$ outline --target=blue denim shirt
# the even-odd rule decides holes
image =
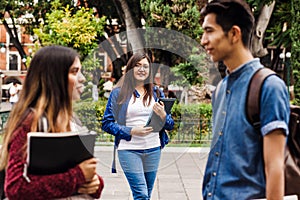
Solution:
[[[260,101],[260,113],[261,127],[260,132],[254,129],[247,119],[246,114],[246,99],[248,87],[251,77],[259,68],[263,67],[257,58],[240,67],[223,79],[218,90],[214,96],[212,101],[213,107],[213,138],[205,172],[203,184],[203,199],[226,200],[244,200],[265,197],[266,183],[264,169],[262,138],[271,131],[279,128],[284,130],[285,134],[288,135],[289,105],[289,96],[285,84],[278,76],[274,75],[267,78],[263,85]]]

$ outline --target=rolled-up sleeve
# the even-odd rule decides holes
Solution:
[[[289,100],[289,95],[285,84],[279,77],[275,76],[271,76],[266,79],[263,85],[260,101],[260,107],[261,131],[262,135],[265,135],[276,129],[282,129],[286,136],[289,134],[288,129],[288,124],[290,111]],[[274,80],[278,78],[280,80]]]

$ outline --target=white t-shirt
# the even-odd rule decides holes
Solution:
[[[127,111],[126,116],[126,126],[131,127],[139,126],[143,126],[145,125],[152,110],[155,101],[153,97],[152,99],[149,107],[145,107],[143,104],[143,98],[136,98],[136,100],[133,104],[133,97],[132,97],[129,102]],[[158,147],[160,146],[159,132],[151,132],[151,133],[145,136],[137,136],[133,135],[130,141],[128,141],[121,139],[118,148],[120,150],[137,150],[148,149]]]
[[[15,87],[14,85],[10,87],[9,92],[10,93],[10,97],[9,101],[13,103],[16,103],[17,102],[19,97],[18,96],[18,91],[17,87]]]

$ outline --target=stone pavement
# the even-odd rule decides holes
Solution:
[[[202,200],[201,192],[203,176],[209,148],[183,147],[170,147],[166,146],[162,151],[161,161],[153,191],[151,200]],[[132,198],[129,186],[117,159],[117,169],[118,173],[114,174],[111,173],[111,166],[113,151],[113,146],[100,146],[95,147],[95,156],[100,160],[97,169],[98,173],[104,178],[105,186],[100,200],[132,200]],[[12,106],[7,102],[2,102],[0,105],[0,112],[10,110]]]
[[[203,176],[209,148],[183,147],[165,147],[162,152],[162,156],[157,177],[152,194],[151,200],[202,200],[201,192]],[[99,160],[99,164],[97,170],[99,174],[104,178],[105,186],[100,200],[132,200],[130,189],[125,176],[123,173],[118,160],[117,161],[117,174],[111,174],[111,166],[113,146],[97,146],[95,150],[95,155]]]
[[[12,106],[11,103],[7,102],[1,102],[0,105],[0,112],[3,111],[1,112],[10,111]]]

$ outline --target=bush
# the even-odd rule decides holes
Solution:
[[[102,99],[98,99],[100,100],[96,102],[90,98],[83,101],[77,102],[75,103],[74,107],[74,111],[77,115],[81,121],[83,125],[87,127],[90,130],[97,131],[95,132],[100,133],[102,132],[101,127],[101,120],[105,109],[106,103],[107,102]]]
[[[211,125],[212,109],[211,104],[201,103],[199,104],[190,104],[186,105],[180,104],[175,104],[172,110],[172,115],[175,122],[174,128],[169,134],[172,143],[181,142],[179,143],[186,142],[192,143],[209,142],[211,139]]]
[[[211,123],[212,109],[210,104],[192,104],[186,105],[175,103],[172,109],[172,116],[175,122],[175,125],[173,130],[169,132],[171,142],[176,143],[180,142],[199,143],[205,141],[210,141],[211,133]],[[109,141],[109,142],[113,141],[113,136],[101,130],[101,121],[106,107],[107,99],[101,97],[97,102],[93,102],[91,98],[80,102],[77,102],[74,107],[76,113],[81,121],[83,125],[87,126],[91,130],[96,131],[99,135],[98,140],[105,141],[103,142]]]

